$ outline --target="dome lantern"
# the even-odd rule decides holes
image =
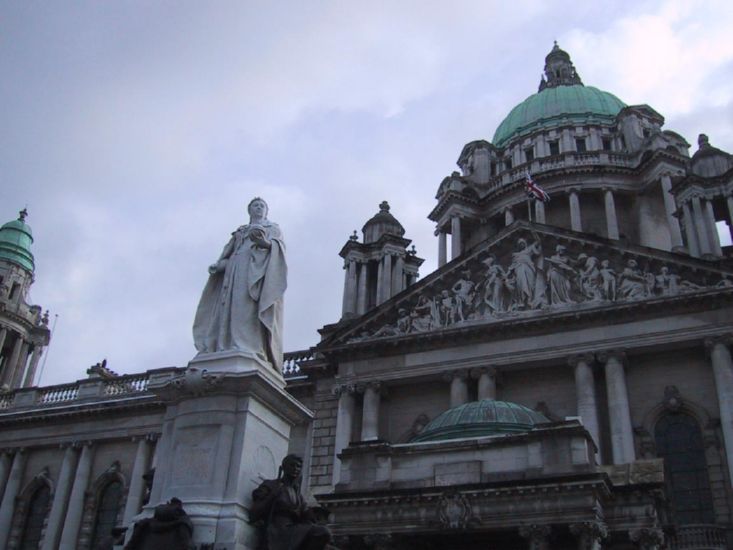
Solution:
[[[10,262],[19,266],[28,272],[33,273],[35,268],[34,259],[31,249],[33,238],[31,228],[25,222],[28,212],[25,208],[19,212],[19,218],[4,224],[0,229],[0,261],[5,261]]]

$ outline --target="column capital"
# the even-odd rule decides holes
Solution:
[[[590,547],[590,542],[598,541],[607,537],[608,535],[608,528],[602,521],[586,521],[584,522],[574,523],[569,525],[570,532],[575,536],[586,541],[586,546]]]
[[[571,355],[567,360],[568,365],[572,367],[576,367],[580,362],[585,362],[588,366],[592,366],[595,362],[595,357],[591,352],[586,353]]]
[[[611,359],[617,359],[620,363],[625,364],[627,358],[625,350],[621,349],[613,349],[611,350],[606,350],[596,353],[596,357],[600,363],[606,364]]]
[[[71,441],[70,445],[77,449],[81,449],[84,447],[89,447],[93,446],[94,442],[91,440],[76,440],[72,442]]]
[[[468,369],[457,369],[453,370],[447,371],[442,374],[443,381],[449,382],[456,378],[463,380],[467,379],[469,375]]]
[[[704,338],[704,344],[705,348],[708,354],[710,354],[716,345],[721,344],[725,346],[729,346],[733,341],[733,334],[725,334]]]
[[[376,393],[382,395],[386,394],[387,388],[380,380],[374,380],[370,381],[366,381],[355,384],[355,391],[358,393],[365,393],[366,389],[370,389]]]
[[[579,187],[571,187],[565,189],[565,194],[569,196],[570,195],[574,194],[578,194],[581,192],[580,191]]]
[[[532,525],[524,525],[519,527],[519,533],[522,538],[529,539],[532,546],[537,543],[544,542],[547,537],[549,537],[552,528],[548,525],[530,524]]]
[[[352,394],[356,393],[356,385],[347,383],[345,384],[336,384],[332,387],[331,392],[333,396],[339,397],[344,394]]]
[[[486,374],[493,378],[497,379],[500,375],[500,371],[496,367],[492,366],[485,366],[483,367],[475,367],[470,370],[470,374],[471,378],[475,379],[479,379],[482,375]]]
[[[664,534],[662,530],[657,528],[640,528],[636,529],[629,530],[629,537],[631,541],[637,543],[640,549],[645,550],[651,550],[661,547],[664,543]]]

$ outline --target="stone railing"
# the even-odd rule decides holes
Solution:
[[[38,391],[35,402],[38,404],[53,404],[63,402],[76,400],[78,396],[80,383],[75,383],[42,388]]]
[[[725,529],[717,525],[705,524],[691,524],[676,528],[676,533],[670,539],[669,546],[670,550],[723,550],[727,549],[726,542]]]
[[[286,379],[295,377],[302,376],[300,369],[299,363],[305,361],[313,359],[313,354],[311,350],[302,350],[284,353],[283,368],[283,375]]]
[[[133,393],[146,392],[148,387],[149,377],[147,373],[132,375],[126,375],[104,381],[104,395],[116,396],[117,395],[124,395]]]

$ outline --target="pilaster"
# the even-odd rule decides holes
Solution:
[[[730,334],[716,338],[705,339],[705,346],[708,351],[713,371],[719,406],[719,412],[729,472],[729,479],[733,484],[733,362],[729,348],[731,341]]]
[[[610,188],[603,188],[606,221],[608,238],[618,240],[619,238],[619,232],[618,223],[613,192]]]
[[[338,456],[344,448],[348,446],[352,438],[353,423],[353,419],[355,407],[355,398],[354,396],[356,389],[353,385],[347,384],[340,384],[333,387],[331,392],[338,397],[338,403],[336,425],[336,429],[334,441],[333,478],[333,484],[336,485],[340,480],[340,470],[341,462]]]
[[[635,461],[635,453],[633,435],[624,367],[624,363],[626,359],[625,353],[619,350],[604,351],[598,355],[599,361],[605,364],[605,372],[608,400],[608,408],[611,437],[613,460],[613,464],[623,464]]]
[[[594,358],[592,354],[574,355],[568,359],[568,364],[574,368],[574,373],[576,389],[577,409],[577,414],[581,417],[581,421],[591,435],[597,448],[600,449],[598,414],[594,375],[591,366],[594,362]]]

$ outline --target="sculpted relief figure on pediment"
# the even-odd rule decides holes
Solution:
[[[733,282],[728,274],[681,265],[675,266],[675,271],[661,259],[612,250],[568,240],[567,245],[558,243],[558,237],[528,232],[512,242],[502,241],[496,246],[475,254],[458,268],[445,273],[397,304],[397,316],[385,322],[370,323],[360,329],[349,341],[391,337],[532,315],[553,310],[584,309],[616,303],[631,302],[663,297],[671,297],[703,290],[733,288]]]

